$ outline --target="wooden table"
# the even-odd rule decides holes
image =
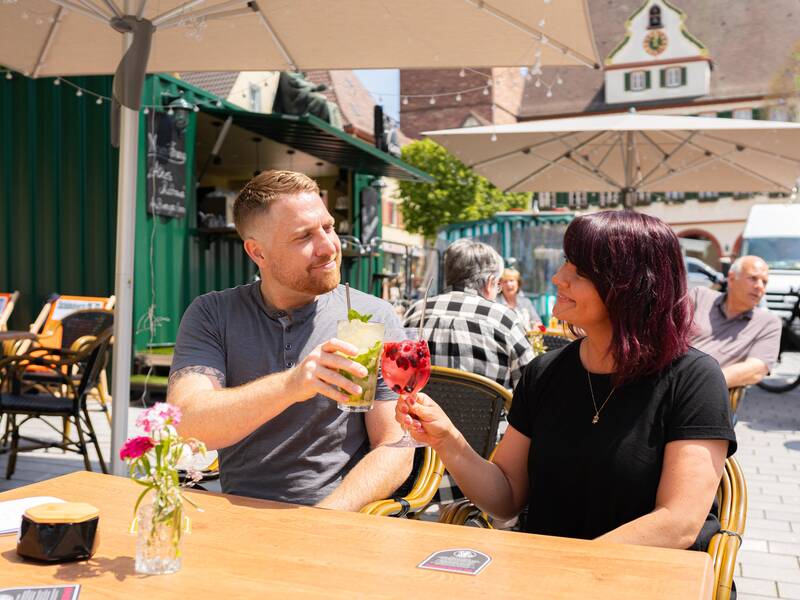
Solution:
[[[205,512],[189,511],[194,529],[183,541],[183,569],[175,575],[144,576],[134,573],[135,537],[127,533],[135,497],[141,488],[123,478],[81,471],[0,494],[0,501],[35,495],[53,495],[66,500],[90,502],[100,508],[99,552],[90,561],[52,566],[22,562],[15,552],[16,536],[0,536],[0,588],[12,586],[81,583],[81,599],[134,597],[151,598],[373,598],[508,598],[677,599],[711,599],[713,567],[706,553],[671,550],[557,538],[333,511],[202,492],[190,492]],[[435,551],[463,547],[490,554],[492,561],[477,577],[420,569],[415,566]]]

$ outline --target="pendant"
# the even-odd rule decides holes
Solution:
[[[597,413],[592,419],[592,424],[597,424],[599,421],[599,416]]]

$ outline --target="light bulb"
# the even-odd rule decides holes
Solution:
[[[497,137],[496,133],[493,133],[491,137],[491,141],[494,142],[496,142],[498,138]]]
[[[548,88],[547,92],[546,93],[546,97],[548,98],[552,97],[553,93],[552,94],[552,89]]]
[[[487,87],[485,87],[482,92],[484,96],[488,96],[489,94],[489,88]]]
[[[83,91],[80,89],[79,88],[76,92],[76,96],[79,97],[81,97],[83,95]]]
[[[429,104],[433,105],[436,104],[436,99],[435,97],[431,97],[429,101]]]
[[[402,102],[403,105],[408,105],[409,102],[408,97],[403,97]]]
[[[465,70],[466,69],[462,68],[459,73],[459,77],[463,78],[466,75]]]
[[[96,104],[98,105],[102,105],[103,101],[102,98],[98,97],[96,100]]]
[[[6,74],[5,78],[8,80],[11,80],[13,77],[12,73],[9,71],[7,71]]]
[[[457,102],[461,102],[462,98],[461,94],[459,93],[458,93],[455,98]]]
[[[170,107],[167,112],[167,114],[171,116],[174,115],[174,109]]]
[[[149,112],[149,108],[145,107],[143,110],[143,114],[148,115],[150,111]]]
[[[541,80],[537,78],[534,84],[535,86],[535,87],[539,88],[541,85]]]
[[[492,78],[488,79],[486,84],[488,88],[489,87],[492,87],[493,83]]]
[[[194,106],[193,109],[194,112],[196,113],[200,111],[200,110],[199,106]]]
[[[59,78],[56,78],[53,83],[55,86],[59,86],[61,82]]]
[[[559,85],[563,84],[563,79],[558,75],[556,80],[556,84]]]

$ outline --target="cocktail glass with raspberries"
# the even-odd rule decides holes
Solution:
[[[426,384],[430,376],[431,367],[430,362],[430,352],[427,342],[420,337],[418,329],[414,328],[405,328],[399,330],[389,331],[384,341],[381,365],[382,378],[388,387],[403,397],[414,397]],[[423,445],[413,439],[405,428],[404,435],[399,441],[387,445],[393,447],[419,447]]]

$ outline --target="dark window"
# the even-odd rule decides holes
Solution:
[[[652,6],[649,12],[649,28],[652,29],[658,28],[662,28],[661,11],[660,6]]]

